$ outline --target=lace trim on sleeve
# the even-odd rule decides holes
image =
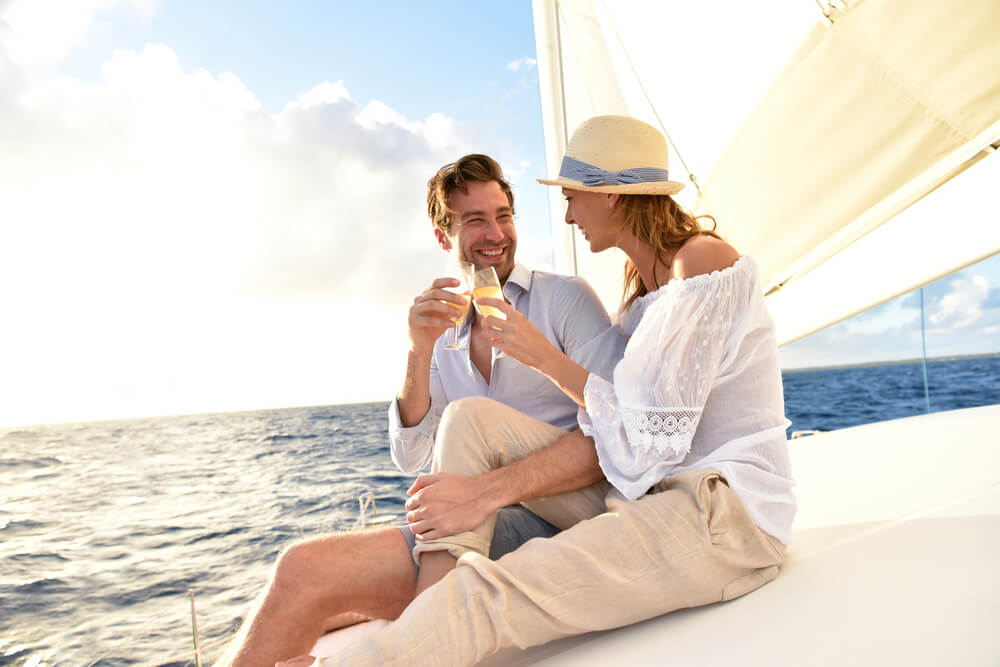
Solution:
[[[624,430],[628,448],[648,454],[655,451],[659,458],[683,458],[688,452],[702,414],[702,409],[694,407],[676,407],[625,405],[619,403],[613,384],[591,375],[585,387],[588,412],[580,411],[588,423],[594,420],[608,424],[620,423]],[[580,419],[581,428],[585,422]]]
[[[621,406],[621,419],[630,443],[632,447],[647,452],[653,450],[662,455],[669,451],[675,456],[684,456],[688,451],[702,413],[701,409],[695,408],[627,407]]]

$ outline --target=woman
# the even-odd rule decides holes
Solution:
[[[496,348],[545,374],[581,406],[580,425],[594,443],[597,462],[613,487],[600,507],[573,492],[558,499],[556,515],[577,502],[577,513],[592,516],[549,540],[534,540],[494,563],[474,555],[463,557],[455,571],[415,600],[397,622],[335,659],[346,664],[472,664],[504,645],[528,646],[570,634],[620,626],[680,608],[742,596],[776,577],[796,509],[785,439],[782,387],[773,324],[765,308],[755,265],[685,212],[669,197],[683,186],[668,180],[666,143],[657,129],[629,117],[607,116],[587,120],[572,137],[558,178],[541,183],[561,187],[567,201],[566,222],[579,226],[594,253],[616,246],[628,255],[620,325],[631,340],[611,382],[588,372],[560,353],[521,316],[501,301],[482,299],[477,302],[501,309],[507,319],[490,318]],[[451,406],[438,438],[437,467],[472,475],[525,454],[518,443],[536,441],[531,423],[500,405],[481,399]],[[445,550],[456,556],[488,543],[489,522],[475,531],[423,541],[416,550]],[[435,534],[433,524],[419,524],[418,532]],[[485,454],[476,458],[463,453],[477,446]],[[548,520],[544,507],[531,508]]]

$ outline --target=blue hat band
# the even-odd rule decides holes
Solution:
[[[664,182],[669,180],[667,170],[656,168],[634,168],[611,172],[564,155],[559,176],[579,181],[585,186],[590,187],[605,185],[625,185],[654,182]]]

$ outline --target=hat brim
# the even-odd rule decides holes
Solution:
[[[668,195],[674,194],[683,189],[684,184],[671,181],[643,182],[630,184],[616,185],[584,186],[580,181],[564,178],[551,179],[537,179],[537,182],[544,185],[557,186],[573,190],[623,194]]]

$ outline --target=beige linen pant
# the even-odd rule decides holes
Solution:
[[[490,399],[473,397],[451,402],[442,416],[438,429],[431,472],[446,472],[467,475],[476,475],[505,466],[551,444],[568,432]],[[605,481],[601,481],[578,491],[525,501],[522,505],[563,531],[585,519],[592,518],[605,510],[604,499],[611,486]],[[488,556],[496,519],[493,515],[476,529],[449,537],[417,543],[413,551],[414,559],[426,551],[448,550],[456,558],[469,551]]]
[[[716,471],[690,470],[664,480],[639,499],[631,502],[614,489],[607,493],[601,514],[581,521],[552,538],[532,540],[495,562],[473,549],[462,555],[455,570],[416,598],[396,621],[321,663],[327,665],[471,665],[507,646],[527,647],[571,635],[623,626],[677,609],[703,605],[743,595],[774,579],[784,556],[784,545],[755,526],[742,504]],[[493,402],[478,401],[467,406],[480,414],[465,421],[493,429],[507,423],[524,425],[509,408]]]

